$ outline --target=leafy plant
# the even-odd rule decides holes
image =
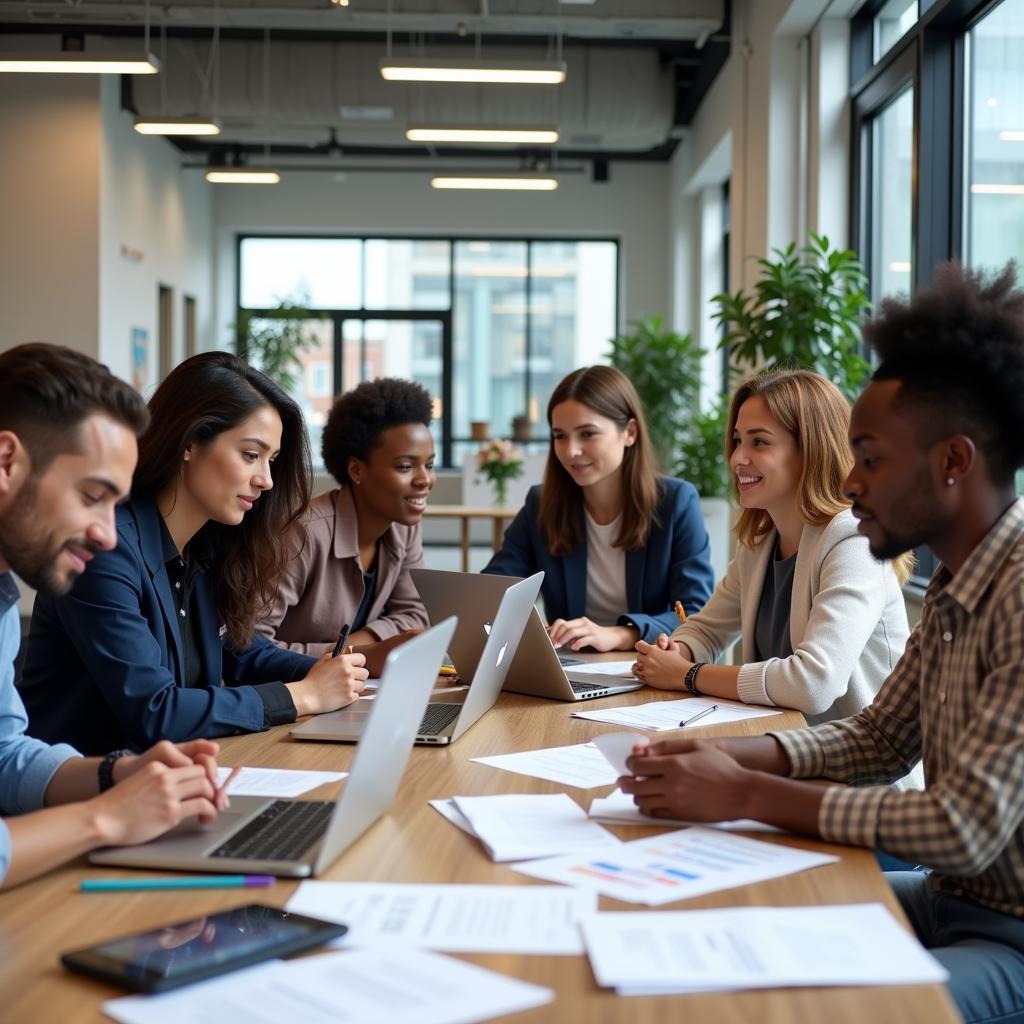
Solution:
[[[701,495],[707,497],[724,496],[727,492],[727,479],[723,451],[723,436],[726,419],[726,407],[721,401],[709,412],[700,412],[701,358],[705,353],[690,335],[663,330],[661,318],[653,317],[630,322],[631,332],[612,339],[610,361],[631,379],[640,397],[653,447],[661,467],[694,483]]]
[[[307,324],[310,314],[301,299],[295,302],[280,298],[278,306],[271,310],[258,313],[242,311],[236,325],[236,352],[249,363],[273,379],[291,394],[300,384],[302,365],[300,353],[316,348],[318,341]]]
[[[712,409],[698,413],[690,419],[679,446],[674,466],[675,474],[693,483],[701,497],[727,497],[729,485],[728,469],[724,453],[724,440],[728,417],[728,399],[720,397]]]
[[[831,248],[828,237],[812,234],[807,244],[799,248],[793,242],[784,249],[773,250],[772,259],[760,258],[761,276],[751,291],[716,295],[712,300],[718,307],[712,316],[726,329],[720,347],[729,347],[733,361],[752,370],[786,366],[812,369],[833,381],[852,400],[869,374],[869,365],[860,353],[860,322],[869,307],[865,273],[855,252]]]

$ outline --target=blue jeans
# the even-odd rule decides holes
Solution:
[[[920,941],[949,972],[948,989],[966,1023],[1024,1024],[1024,921],[932,888],[929,875],[921,872],[894,872],[885,874]]]

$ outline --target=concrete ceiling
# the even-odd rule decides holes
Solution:
[[[476,156],[528,164],[547,159],[668,159],[729,51],[727,0],[351,0],[347,8],[322,0],[199,0],[191,4],[150,4],[150,50],[163,57],[164,74],[124,80],[124,103],[140,115],[183,116],[216,112],[225,129],[216,141],[181,140],[175,144],[194,157],[264,154],[337,164],[343,158],[471,160]],[[59,48],[61,35],[82,34],[86,49],[139,49],[147,9],[140,0],[0,0],[0,50]],[[562,86],[462,86],[384,82],[377,65],[390,46],[395,56],[541,60],[561,55],[569,70]],[[558,125],[561,137],[557,149],[425,147],[405,141],[405,125],[413,121],[476,125]]]

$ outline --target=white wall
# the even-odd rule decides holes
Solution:
[[[588,175],[563,175],[559,189],[552,193],[439,192],[430,188],[427,174],[347,174],[341,182],[329,173],[285,173],[277,186],[218,186],[215,199],[217,327],[218,344],[229,346],[232,340],[229,325],[235,316],[236,236],[240,233],[365,233],[468,235],[534,235],[542,237],[614,237],[620,240],[621,293],[619,307],[621,322],[641,316],[669,314],[669,271],[665,257],[668,246],[668,168],[664,163],[613,164],[609,183],[593,183]]]
[[[65,344],[96,357],[99,351],[99,206],[100,146],[99,83],[88,76],[4,75],[0,96],[0,276],[0,351],[33,339]]]
[[[140,136],[132,129],[132,115],[120,109],[120,85],[115,78],[104,78],[101,92],[102,124],[102,152],[100,182],[100,354],[116,374],[131,380],[131,329],[138,326],[146,330],[155,355],[157,334],[158,285],[168,286],[173,290],[172,325],[172,366],[185,357],[183,295],[191,295],[197,302],[197,351],[213,346],[212,262],[213,218],[212,188],[200,174],[182,171],[180,154],[164,139]],[[156,381],[156,365],[150,381]]]

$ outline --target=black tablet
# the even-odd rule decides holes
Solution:
[[[69,969],[142,992],[162,992],[265,960],[283,956],[318,946],[345,933],[348,926],[327,922],[268,906],[253,904],[142,932],[62,955],[62,963]]]

